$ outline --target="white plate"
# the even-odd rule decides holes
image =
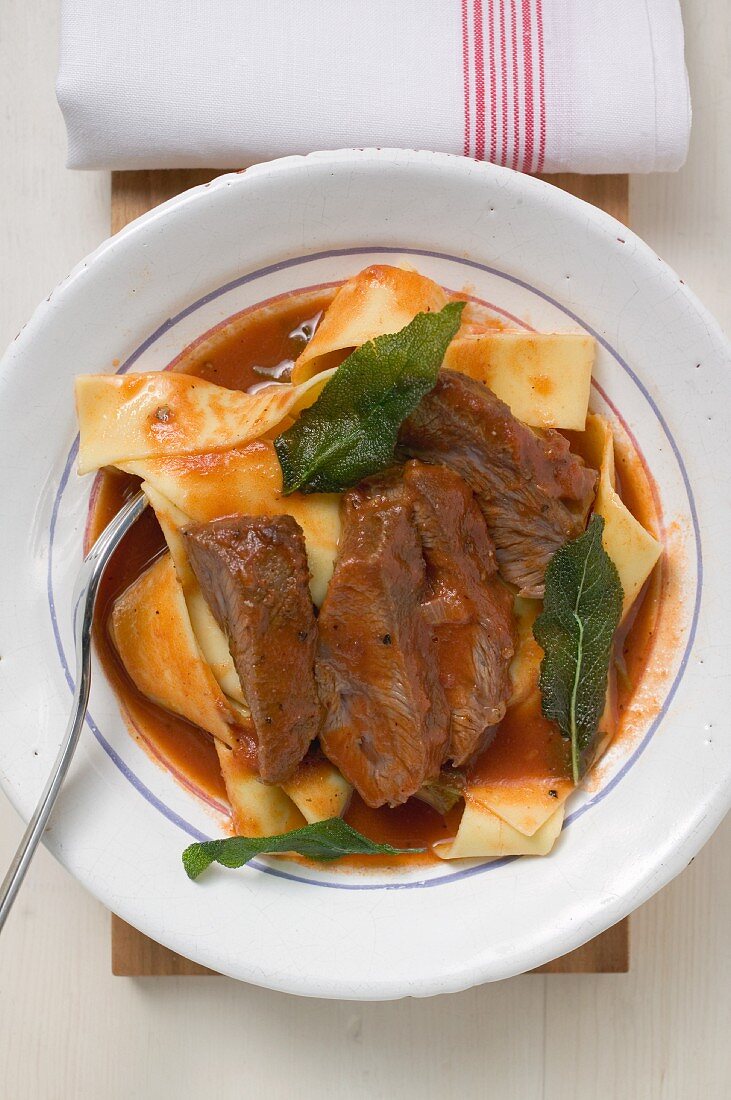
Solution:
[[[648,460],[661,496],[678,599],[666,615],[643,723],[604,763],[597,788],[572,800],[565,833],[551,857],[475,865],[444,864],[425,872],[360,876],[264,861],[237,872],[212,869],[198,885],[184,877],[179,854],[192,837],[218,835],[221,818],[152,762],[129,735],[102,674],[95,676],[87,730],[45,840],[52,851],[104,904],[152,938],[214,969],[257,984],[305,995],[374,999],[452,991],[522,972],[575,948],[633,910],[687,865],[727,811],[731,790],[731,741],[728,737],[731,599],[724,562],[729,556],[729,349],[713,320],[676,276],[644,244],[610,217],[545,183],[502,169],[440,154],[371,150],[328,153],[270,163],[187,192],[135,222],[79,266],[39,309],[4,357],[0,379],[0,467],[3,472],[0,590],[0,764],[3,788],[24,816],[29,816],[53,760],[70,704],[70,595],[80,553],[90,482],[76,477],[72,380],[76,373],[163,367],[194,337],[239,309],[285,290],[343,278],[371,262],[403,257],[448,287],[468,290],[537,329],[585,329],[599,340],[596,403],[617,408]]]

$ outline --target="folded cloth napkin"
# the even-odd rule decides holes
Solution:
[[[679,0],[304,0],[63,0],[58,98],[68,130],[68,164],[74,168],[232,167],[281,155],[348,146],[395,146],[456,152],[533,172],[609,172],[677,169],[686,156],[691,121]]]

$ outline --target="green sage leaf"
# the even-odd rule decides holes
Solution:
[[[402,421],[415,409],[422,397],[434,387],[447,347],[459,328],[464,302],[450,302],[440,312],[419,314],[400,332],[380,336],[356,349],[338,368],[314,404],[303,412],[294,424],[275,439],[274,444],[283,473],[283,492],[339,492],[392,464],[398,432]]]
[[[534,637],[544,651],[539,679],[543,716],[557,723],[564,737],[570,740],[573,781],[577,785],[585,769],[585,763],[594,745],[605,704],[613,638],[622,614],[623,592],[617,569],[602,545],[603,518],[594,514],[585,533],[557,550],[546,571],[544,607],[533,626]]]
[[[192,844],[183,852],[182,861],[188,877],[194,880],[214,862],[229,868],[240,868],[258,854],[288,853],[293,852],[323,862],[332,861],[348,855],[395,855],[423,852],[422,848],[398,849],[386,844],[379,844],[364,836],[339,818],[332,818],[325,821],[313,823],[289,832],[268,837],[250,838],[239,836]]]

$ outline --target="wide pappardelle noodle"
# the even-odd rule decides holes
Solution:
[[[129,676],[143,696],[212,735],[238,836],[266,837],[345,815],[354,787],[369,807],[396,805],[417,797],[441,811],[463,806],[453,834],[432,849],[442,859],[546,855],[560,834],[566,800],[574,789],[565,732],[546,717],[539,671],[544,654],[532,631],[543,605],[547,566],[557,551],[583,533],[592,514],[603,518],[601,541],[621,585],[621,618],[626,621],[661,553],[660,543],[627,508],[616,482],[613,427],[589,408],[595,342],[585,334],[510,331],[472,302],[463,311],[428,383],[409,377],[383,392],[383,421],[393,412],[399,437],[379,469],[337,491],[316,491],[361,455],[350,434],[382,430],[366,405],[398,356],[407,357],[429,334],[407,346],[407,335],[426,318],[447,317],[453,296],[414,269],[372,265],[340,286],[285,380],[245,393],[179,371],[80,377],[77,381],[81,474],[112,467],[139,478],[168,548],[116,600],[109,623],[113,643]],[[616,678],[610,665],[603,713],[585,763],[592,766],[617,730]],[[285,479],[300,470],[297,490],[285,492]],[[423,386],[407,409],[402,390]],[[321,418],[335,408],[331,440]],[[346,410],[348,382],[355,406]]]

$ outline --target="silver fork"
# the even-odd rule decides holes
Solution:
[[[76,681],[70,718],[54,766],[38,803],[0,888],[0,931],[3,927],[45,828],[77,746],[87,710],[91,683],[91,632],[94,608],[101,579],[112,555],[126,533],[143,512],[147,502],[141,491],[127,503],[103,531],[83,561],[74,588],[73,598],[74,640],[76,656]]]

